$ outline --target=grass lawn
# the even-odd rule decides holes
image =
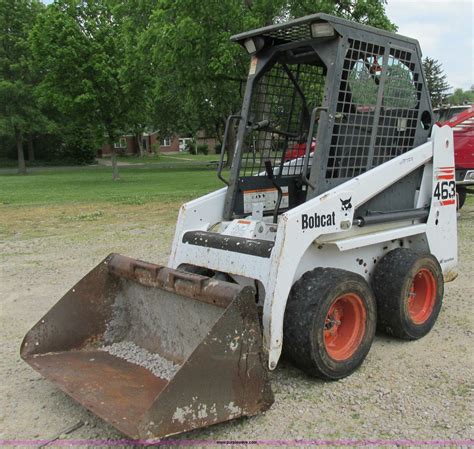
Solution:
[[[167,165],[172,164],[192,164],[193,162],[197,162],[201,163],[219,161],[220,155],[216,154],[211,154],[205,155],[201,154],[195,155],[188,152],[180,152],[178,153],[163,153],[156,155],[147,156],[142,158],[134,156],[120,156],[118,159],[119,162],[124,162],[134,164],[160,164],[162,163]]]
[[[186,166],[181,167],[167,168],[152,167],[146,168],[124,167],[120,169],[121,180],[112,182],[110,168],[48,170],[32,173],[25,176],[11,175],[0,175],[0,205],[16,205],[35,206],[69,204],[113,203],[132,204],[143,204],[154,201],[172,202],[194,198],[221,187],[222,183],[216,177],[215,168]]]
[[[140,157],[127,155],[118,157],[119,162],[130,164],[147,164],[160,165],[162,164],[167,166],[172,165],[182,165],[180,164],[193,165],[194,163],[201,164],[215,162],[219,161],[221,155],[213,153],[206,155],[201,154],[195,155],[188,152],[181,152],[177,153],[162,153],[158,155],[148,155],[142,158]],[[37,160],[32,162],[28,161],[25,161],[27,167],[41,167],[70,166],[75,164],[67,161],[49,161]],[[0,157],[0,168],[17,168],[18,164],[16,160]],[[109,160],[111,158],[104,158],[105,160]]]

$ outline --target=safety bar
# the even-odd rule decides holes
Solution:
[[[222,172],[225,152],[226,148],[228,133],[230,122],[234,119],[241,119],[242,117],[238,114],[233,114],[228,116],[225,127],[222,145],[221,150],[220,160],[219,163],[217,173],[218,178],[227,185],[229,186],[229,181],[228,181],[222,176]]]
[[[308,180],[307,173],[306,174],[309,161],[309,157],[313,138],[314,126],[316,119],[316,114],[320,111],[327,111],[327,108],[318,106],[313,109],[311,115],[310,121],[311,121],[307,140],[304,158],[302,170],[301,174],[302,182],[310,187],[315,191],[315,186]]]

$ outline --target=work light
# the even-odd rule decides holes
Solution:
[[[311,34],[313,38],[326,37],[330,37],[334,36],[335,32],[334,28],[328,23],[324,22],[315,22],[311,24]]]
[[[249,38],[244,41],[244,46],[249,54],[254,54],[261,50],[264,46],[264,39],[258,36],[253,38]]]

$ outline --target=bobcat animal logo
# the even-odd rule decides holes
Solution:
[[[340,200],[342,204],[341,205],[341,210],[343,211],[347,211],[353,208],[351,203],[352,197],[349,197],[351,198],[345,200],[341,199]]]

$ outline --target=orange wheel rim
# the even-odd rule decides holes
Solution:
[[[436,282],[433,273],[427,269],[420,269],[414,277],[411,287],[408,300],[408,313],[412,322],[416,324],[421,324],[427,321],[431,315],[435,304],[437,291]]]
[[[335,299],[330,307],[325,320],[324,331],[324,342],[326,351],[331,358],[338,361],[346,360],[354,354],[360,345],[365,333],[366,323],[366,311],[364,303],[358,295],[354,294],[346,294]]]

